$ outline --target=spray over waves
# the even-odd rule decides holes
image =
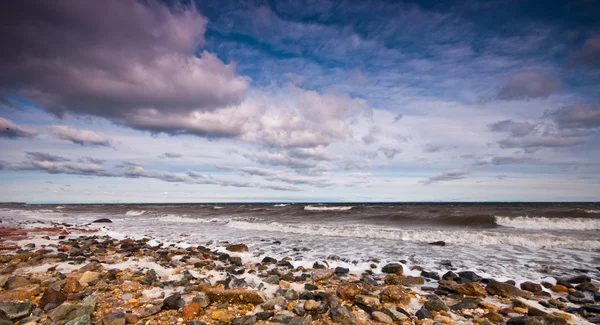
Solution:
[[[276,207],[283,207],[291,205],[289,204],[276,204],[272,206]]]
[[[138,216],[142,215],[147,211],[143,210],[130,210],[125,213],[126,216]]]
[[[238,221],[231,220],[226,226],[238,229],[278,232],[336,237],[351,237],[418,242],[444,241],[451,244],[480,245],[506,245],[519,246],[531,249],[560,248],[567,248],[591,251],[600,251],[600,240],[583,240],[546,234],[526,233],[522,234],[502,233],[487,231],[452,231],[412,229],[408,230],[393,228],[356,225],[284,224],[276,222],[267,223]]]
[[[352,206],[315,206],[309,205],[304,207],[304,210],[309,211],[346,211],[350,210],[354,207]]]
[[[496,224],[506,227],[523,229],[546,230],[600,230],[600,219],[580,218],[557,218],[535,217],[524,216],[518,217],[512,217],[496,216],[495,219]]]

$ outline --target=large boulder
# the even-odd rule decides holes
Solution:
[[[527,295],[523,291],[512,285],[507,283],[502,282],[492,281],[486,287],[486,292],[491,295],[495,295],[508,298],[515,297],[524,297]]]
[[[97,296],[88,296],[79,303],[75,305],[70,303],[66,302],[55,308],[50,311],[48,315],[55,323],[61,325],[66,323],[79,317],[92,314],[95,308],[97,300]]]
[[[468,283],[452,285],[451,288],[457,293],[461,295],[475,297],[486,297],[487,293],[485,289],[481,286],[475,282],[470,282]]]
[[[410,295],[402,286],[398,285],[391,285],[386,287],[382,290],[381,295],[381,302],[389,302],[399,304],[406,306],[410,301]]]
[[[30,315],[33,308],[32,303],[28,302],[0,302],[0,315],[4,314],[3,315],[10,320],[17,320],[25,317]]]
[[[339,297],[344,300],[349,301],[354,301],[356,296],[361,294],[368,289],[368,285],[363,282],[355,282],[353,283],[345,283],[338,286],[336,292]]]
[[[403,268],[401,264],[397,263],[390,263],[381,268],[383,273],[394,274],[402,274],[403,272]]]

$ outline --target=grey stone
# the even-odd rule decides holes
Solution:
[[[376,311],[371,314],[371,315],[374,319],[382,323],[388,324],[392,324],[393,323],[393,319],[389,316],[384,313],[379,311]]]
[[[356,325],[356,318],[352,313],[348,307],[344,306],[339,306],[330,309],[330,318],[331,318],[333,322],[342,324],[343,325]]]
[[[311,315],[307,315],[303,317],[296,317],[290,320],[288,324],[293,325],[308,325],[312,324],[312,319]]]
[[[235,318],[231,323],[231,325],[251,325],[257,322],[257,317],[253,315],[249,316],[243,316]]]
[[[415,315],[416,315],[417,318],[421,320],[422,319],[433,319],[433,315],[427,310],[424,308],[422,308],[418,310]]]
[[[384,273],[395,274],[402,274],[403,272],[403,268],[401,264],[397,263],[392,263],[385,265],[382,269],[383,274]]]
[[[432,298],[427,301],[423,306],[423,308],[431,312],[432,311],[440,311],[442,310],[449,311],[450,309],[443,301],[438,298]]]
[[[83,315],[66,323],[65,325],[91,325],[91,317],[88,315]]]
[[[28,302],[0,302],[0,311],[4,313],[5,317],[6,317],[10,320],[15,320],[26,317],[31,314],[33,307],[32,303]]]
[[[126,321],[126,314],[120,311],[116,311],[102,318],[102,324],[105,325],[125,325]]]
[[[184,306],[185,304],[184,300],[182,299],[181,294],[177,293],[174,294],[168,297],[163,300],[163,309],[168,310],[172,309],[176,310]]]

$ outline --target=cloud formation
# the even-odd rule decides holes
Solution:
[[[549,73],[542,71],[522,71],[512,74],[507,80],[497,94],[497,98],[503,100],[531,99],[536,98],[545,98],[557,91],[563,84],[561,80]]]
[[[84,146],[111,146],[111,141],[106,135],[87,130],[78,130],[67,126],[61,125],[52,125],[48,127],[55,138],[63,140],[71,141],[72,143]]]
[[[431,177],[426,180],[420,182],[425,185],[429,185],[438,182],[450,181],[464,179],[467,174],[471,173],[467,170],[454,170],[456,171],[451,171],[447,172]]]
[[[175,159],[183,157],[183,155],[182,154],[172,153],[167,153],[169,152],[162,154],[157,157],[160,159]]]
[[[37,136],[38,132],[36,130],[28,129],[22,127],[16,124],[10,120],[0,117],[0,138],[8,138],[12,139],[19,138],[25,138]]]
[[[581,66],[595,68],[600,68],[600,33],[593,35],[586,40],[581,49],[578,50],[571,54],[569,58],[571,63],[577,66]]]
[[[594,108],[583,105],[574,105],[572,106],[567,106],[554,111],[546,112],[545,116],[552,117],[560,128],[576,128],[591,129],[600,127],[600,108]]]

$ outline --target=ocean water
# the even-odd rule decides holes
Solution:
[[[249,259],[259,261],[266,255],[280,259],[289,255],[298,264],[310,266],[314,261],[323,261],[332,266],[344,266],[356,271],[365,270],[372,262],[381,266],[389,262],[402,262],[406,267],[417,266],[442,274],[449,270],[471,270],[483,275],[501,280],[536,281],[552,276],[561,277],[579,274],[583,269],[600,276],[600,203],[477,203],[453,204],[447,203],[361,204],[272,204],[128,204],[46,205],[0,204],[0,226],[13,222],[30,223],[67,223],[71,225],[98,228],[115,237],[150,237],[160,242],[222,247],[226,243],[246,243],[250,249]],[[91,224],[98,218],[111,218],[112,224]],[[429,242],[444,241],[446,246],[429,246]]]

